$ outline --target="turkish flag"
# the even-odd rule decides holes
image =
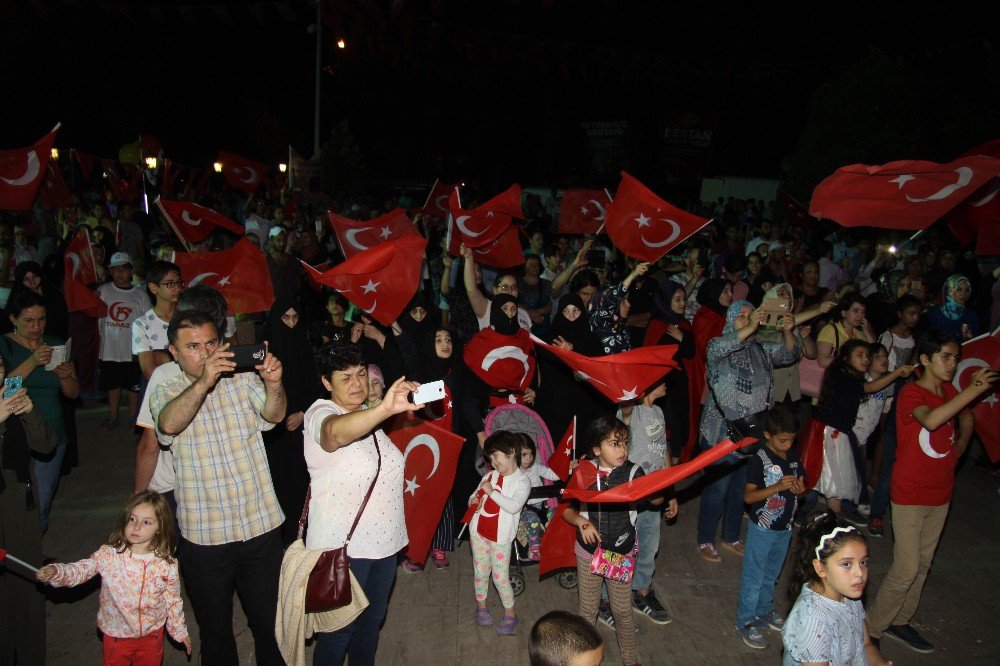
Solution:
[[[244,234],[244,228],[218,212],[194,203],[168,200],[158,198],[156,203],[181,240],[186,243],[191,244],[199,243],[204,240],[217,228],[221,228],[241,236]]]
[[[530,384],[535,372],[535,354],[531,336],[526,330],[520,328],[514,336],[503,335],[490,328],[485,328],[474,335],[464,348],[463,357],[466,364],[478,377],[492,387],[511,391],[524,392]]]
[[[85,229],[80,229],[67,247],[63,257],[64,267],[63,290],[69,312],[81,311],[88,316],[96,318],[106,316],[108,307],[97,295],[91,285],[96,285],[97,281],[96,265],[88,235]]]
[[[361,252],[322,274],[313,276],[314,280],[326,286],[334,288],[370,316],[384,325],[389,326],[397,319],[416,292],[420,282],[421,268],[427,240],[418,235],[407,235]]]
[[[946,216],[949,227],[964,247],[976,239],[975,254],[981,256],[1000,255],[1000,181],[1000,177],[994,177],[975,193]]]
[[[738,443],[724,440],[718,444],[705,451],[691,461],[654,472],[609,490],[599,491],[590,489],[596,482],[596,467],[589,463],[582,463],[574,473],[562,495],[562,499],[542,537],[542,558],[539,564],[539,577],[556,569],[576,568],[576,557],[574,551],[576,529],[562,518],[565,510],[571,506],[570,498],[588,502],[634,502],[677,483],[731,453],[745,443],[749,444],[751,440],[744,440]]]
[[[570,472],[570,462],[575,458],[576,444],[576,428],[577,420],[575,414],[573,420],[554,451],[547,461],[547,466],[558,475],[561,480],[565,482],[569,476]]]
[[[300,263],[303,267],[309,286],[314,292],[319,293],[323,290],[324,285],[318,281],[318,278],[333,265],[334,261],[330,260],[314,266],[308,264],[300,259]]]
[[[113,192],[119,201],[131,202],[138,200],[141,174],[134,166],[121,164],[109,159],[100,158],[100,162],[106,179]],[[124,176],[119,169],[119,165],[124,172]]]
[[[177,251],[174,261],[180,268],[189,288],[197,284],[204,284],[217,290],[226,298],[229,314],[239,314],[261,312],[269,310],[275,299],[265,254],[245,239],[241,239],[230,249],[214,252],[194,253]]]
[[[443,223],[448,218],[449,212],[449,206],[448,204],[450,195],[458,186],[458,184],[451,184],[442,182],[436,179],[423,208],[423,212],[439,224]]]
[[[961,392],[968,386],[974,373],[982,368],[1000,368],[1000,326],[990,334],[983,334],[962,344],[962,359],[956,369],[952,385]],[[978,399],[971,407],[975,418],[975,429],[993,463],[1000,462],[1000,430],[997,426],[1000,421],[1000,399],[998,399],[998,388],[994,384],[994,390]]]
[[[580,189],[569,189],[564,192],[561,200],[557,225],[557,232],[561,234],[595,234],[604,225],[606,209],[610,201],[606,192],[602,190]]]
[[[50,160],[46,166],[46,172],[39,192],[42,209],[51,210],[76,206],[77,200],[76,196],[70,190],[66,183],[56,160]]]
[[[498,238],[486,245],[472,249],[474,259],[478,264],[499,268],[511,268],[525,264],[525,259],[520,240],[520,232],[517,226],[511,224]]]
[[[678,366],[673,357],[677,350],[677,345],[647,346],[616,354],[598,357],[589,357],[548,344],[533,336],[534,343],[553,354],[613,402],[621,402],[635,399],[652,384]]]
[[[461,208],[457,189],[452,191],[449,200],[449,210],[453,218],[452,242],[460,242],[471,248],[477,248],[489,245],[499,238],[511,225],[514,217],[523,218],[521,206],[521,187],[515,183],[512,187],[472,210],[465,210]],[[458,239],[454,234],[458,231]]]
[[[678,209],[660,198],[635,178],[623,171],[622,179],[613,202],[606,207],[606,230],[614,244],[628,256],[647,262],[655,261],[709,223],[709,220]]]
[[[0,209],[13,210],[26,210],[30,208],[44,177],[59,124],[54,129],[34,144],[23,148],[0,151]]]
[[[805,226],[811,225],[817,220],[810,215],[808,209],[797,200],[785,192],[778,190],[777,197],[780,203],[784,205],[789,218],[793,223]]]
[[[90,180],[94,164],[94,156],[75,150],[72,152],[76,157],[85,180]]]
[[[809,212],[815,217],[831,219],[846,227],[864,226],[908,230],[925,229],[970,197],[1000,172],[1000,159],[986,156],[965,156],[945,164],[923,161],[898,161],[879,166],[858,164],[842,167],[821,182],[814,190]]]
[[[217,160],[222,166],[221,171],[229,186],[242,191],[249,195],[254,193],[264,181],[267,171],[267,165],[249,159],[237,153],[225,151],[218,151]]]
[[[328,219],[337,237],[345,258],[349,259],[357,254],[387,241],[406,236],[420,236],[419,231],[400,207],[382,216],[368,221],[357,221],[328,212]]]
[[[404,512],[409,542],[406,554],[413,562],[424,563],[447,500],[452,490],[459,455],[464,444],[464,438],[412,415],[407,416],[399,415],[393,422],[387,434],[404,456]]]

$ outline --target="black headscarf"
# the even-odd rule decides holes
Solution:
[[[588,322],[587,309],[578,293],[572,292],[562,296],[558,303],[557,309],[553,314],[552,323],[549,330],[550,340],[560,337],[573,344],[573,351],[589,356],[599,356],[603,353],[599,339],[591,332]],[[577,307],[582,314],[574,321],[568,320],[563,314],[564,309],[571,305]]]
[[[441,319],[438,310],[430,305],[419,289],[398,318],[398,322],[401,328],[412,337],[414,341],[418,342],[429,332],[433,332],[440,323]],[[425,309],[426,315],[421,322],[417,322],[410,314],[417,306]]]
[[[517,299],[510,294],[502,293],[494,296],[490,310],[490,323],[496,332],[505,335],[513,336],[518,332],[519,326],[517,314],[513,317],[508,317],[501,307],[509,302],[517,306]]]
[[[704,281],[698,289],[696,299],[699,304],[712,310],[720,315],[725,316],[727,308],[720,303],[719,299],[729,282],[722,278],[712,278]]]
[[[287,397],[289,414],[307,409],[321,394],[319,387],[319,373],[306,332],[307,325],[302,314],[302,309],[296,299],[290,296],[284,295],[277,297],[269,312],[263,328],[263,339],[268,342],[269,350],[282,364],[282,382]],[[280,319],[291,308],[301,315],[295,327],[290,328]]]
[[[653,304],[653,314],[656,319],[671,324],[678,325],[683,319],[685,315],[674,312],[671,306],[671,302],[677,291],[681,291],[685,288],[677,282],[670,280],[666,280],[658,289],[654,297]],[[701,289],[704,289],[704,282],[703,285]]]
[[[419,342],[418,353],[419,353],[424,376],[420,378],[422,382],[427,382],[441,380],[449,374],[456,360],[462,358],[462,354],[457,337],[448,327],[438,326],[427,332]],[[452,353],[450,358],[442,359],[436,353],[435,339],[439,331],[447,332],[451,336],[452,342]]]

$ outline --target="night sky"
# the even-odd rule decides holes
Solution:
[[[323,65],[323,136],[345,118],[360,145],[371,177],[426,180],[439,176],[541,184],[593,181],[584,121],[627,122],[620,165],[644,174],[662,168],[664,127],[685,127],[711,131],[711,145],[694,160],[696,175],[780,176],[782,159],[795,148],[814,91],[876,48],[905,58],[939,89],[977,98],[990,83],[977,76],[976,60],[1000,46],[1000,28],[979,12],[951,18],[943,5],[936,14],[920,13],[916,6],[882,2],[858,15],[838,3],[803,3],[784,11],[754,3],[689,7],[695,3],[528,0],[499,2],[376,0],[361,2],[325,2]],[[64,122],[57,144],[108,157],[142,133],[158,136],[170,158],[183,164],[208,165],[221,147],[266,162],[284,161],[289,142],[305,155],[312,153],[315,4],[304,2],[88,2],[83,0],[0,1],[0,44],[4,96],[0,148],[31,144],[57,121]],[[347,40],[346,50],[335,48],[338,37]]]

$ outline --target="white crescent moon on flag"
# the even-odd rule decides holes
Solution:
[[[419,434],[412,439],[407,446],[404,452],[404,469],[405,469],[407,458],[411,451],[421,446],[426,446],[433,456],[433,466],[431,471],[424,479],[429,479],[434,476],[438,468],[440,460],[440,451],[438,442],[430,434]]]
[[[489,227],[477,233],[472,232],[465,226],[464,221],[472,217],[468,215],[457,216],[455,221],[458,228],[468,237],[473,238],[480,236],[487,231]]]
[[[80,268],[80,260],[79,256],[75,253],[67,253],[66,257],[69,259],[72,265],[72,269],[71,276],[75,278]]]
[[[186,223],[191,226],[199,226],[203,220],[202,218],[194,219],[190,217],[189,211],[186,210],[181,212],[181,219]]]
[[[605,221],[605,210],[601,203],[595,199],[587,200],[587,204],[593,204],[598,210],[600,214],[594,217],[595,221]]]
[[[991,185],[988,193],[978,200],[970,203],[971,207],[980,207],[988,203],[995,198],[998,192],[1000,192],[1000,178],[993,178],[991,181]]]
[[[435,199],[435,205],[442,210],[447,211],[448,209],[448,205],[447,201],[450,195],[446,194],[440,196]],[[444,203],[441,201],[444,200]]]
[[[918,440],[920,448],[928,457],[936,459],[945,458],[948,454],[946,453],[937,453],[932,447],[930,441],[930,432],[925,428],[921,428]]]
[[[242,181],[248,184],[252,184],[258,180],[258,176],[255,170],[249,167],[238,167],[234,169],[234,175]],[[243,178],[240,174],[241,171],[245,171],[249,172],[250,176],[249,178]]]
[[[207,272],[198,275],[192,280],[188,283],[187,287],[192,287],[211,276],[217,276],[220,274],[213,272]]]
[[[373,229],[370,227],[366,227],[359,229],[350,229],[345,234],[345,239],[349,244],[358,249],[363,251],[369,249],[369,248],[359,243],[355,237],[359,233]]]
[[[377,306],[377,299],[373,301],[373,304],[370,309],[368,309],[362,308],[363,311],[368,314],[372,314],[376,308]]]
[[[660,242],[653,243],[649,241],[643,236],[640,235],[642,242],[647,246],[651,248],[658,248],[666,246],[675,240],[680,234],[680,227],[675,221],[664,218],[657,218],[671,225],[672,231],[670,235],[664,240]]]
[[[958,365],[955,372],[952,384],[958,392],[962,391],[965,387],[961,385],[961,379],[965,371],[970,368],[989,368],[990,366],[984,360],[973,357],[967,359],[963,359]],[[998,400],[995,395],[991,394],[982,400],[986,403],[996,403]]]
[[[917,202],[938,201],[946,198],[958,190],[966,186],[970,183],[974,173],[972,169],[968,167],[960,167],[954,170],[958,175],[956,182],[945,187],[926,198],[915,198],[908,195],[906,197],[908,201],[916,203]]]
[[[12,186],[21,186],[28,185],[36,179],[40,171],[40,165],[36,150],[30,150],[27,156],[27,163],[25,172],[20,177],[12,179],[4,178],[0,177],[0,179]]]
[[[508,345],[496,348],[486,354],[482,362],[482,369],[488,372],[491,366],[497,361],[506,358],[516,360],[522,363],[524,367],[524,373],[521,379],[522,384],[526,378],[530,369],[527,355],[520,347]]]

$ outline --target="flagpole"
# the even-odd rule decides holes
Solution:
[[[926,229],[919,230],[909,238],[897,247],[897,251],[901,250],[902,248],[916,240],[919,237],[926,232]]]
[[[572,460],[576,460],[577,444],[577,417],[578,416],[574,415],[573,422],[573,447]]]
[[[7,553],[4,559],[9,560],[27,569],[33,573],[37,574],[39,571],[39,569],[25,562],[14,556]]]
[[[188,243],[177,227],[169,214],[162,205],[159,195],[155,201],[155,203],[185,248],[189,252],[193,252],[192,248]]]
[[[440,181],[439,178],[435,178],[435,180],[429,192],[423,208],[425,211],[427,210],[432,196],[437,185]]]

